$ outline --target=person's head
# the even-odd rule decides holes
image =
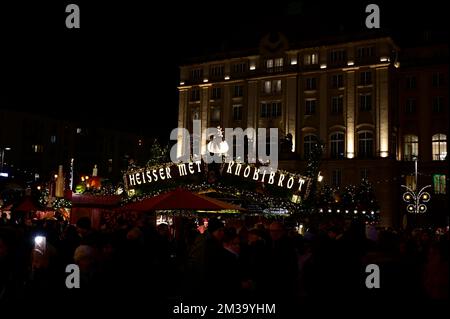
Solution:
[[[327,234],[330,239],[336,239],[337,235],[338,237],[338,232],[337,227],[333,226],[329,228]]]
[[[285,231],[284,226],[279,222],[272,222],[269,227],[269,230],[271,238],[274,241],[280,240],[284,235]]]
[[[222,241],[224,236],[224,226],[222,222],[216,218],[212,218],[210,219],[209,219],[207,228],[210,235],[215,239],[219,241]]]
[[[261,230],[254,228],[248,232],[248,244],[251,245],[252,245],[258,242],[263,240],[263,235],[261,231]]]
[[[89,232],[91,228],[91,222],[89,218],[87,217],[83,217],[79,218],[76,225],[78,234],[83,237],[84,236],[89,233]]]
[[[164,223],[162,223],[157,226],[157,230],[158,234],[162,237],[168,237],[169,235],[169,228],[168,224]]]
[[[235,228],[229,227],[230,228],[225,228],[224,232],[223,243],[224,248],[225,248],[233,252],[238,255],[239,253],[240,255],[240,239],[236,232]]]
[[[128,231],[127,236],[126,235],[127,240],[136,242],[143,239],[143,234],[141,230],[137,227],[135,227]]]
[[[95,260],[95,253],[94,248],[88,245],[81,245],[76,248],[76,249],[74,253],[74,260],[76,264],[80,267],[80,271],[82,272],[86,272],[91,271]]]

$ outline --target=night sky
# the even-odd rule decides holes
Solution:
[[[442,29],[448,13],[435,1],[418,2],[364,1],[277,1],[266,3],[259,1],[184,1],[180,3],[173,1],[163,1],[156,6],[154,1],[103,1],[95,0],[53,1],[36,0],[27,2],[12,1],[8,4],[2,2],[0,9],[1,84],[0,95],[0,108],[31,111],[66,119],[93,122],[100,126],[128,129],[135,132],[167,139],[171,129],[177,126],[177,101],[178,66],[193,56],[203,56],[212,52],[236,50],[240,48],[257,47],[260,37],[270,31],[281,31],[286,33],[289,39],[295,38],[308,40],[315,39],[324,35],[364,31],[365,6],[373,2],[379,4],[381,11],[381,26],[395,34],[399,40],[407,41],[416,38],[418,32]],[[81,30],[65,29],[65,6],[70,3],[79,4],[81,12]]]

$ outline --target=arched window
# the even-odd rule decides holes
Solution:
[[[304,157],[308,159],[313,149],[314,144],[318,143],[317,142],[317,136],[313,134],[309,134],[305,136],[304,137]]]
[[[360,132],[358,135],[358,156],[361,157],[365,158],[369,158],[373,156],[373,136],[372,132],[368,131],[363,131],[365,132]]]
[[[432,136],[432,152],[433,160],[440,161],[442,161],[446,159],[447,154],[446,135],[444,134],[436,134]]]
[[[330,157],[332,158],[339,159],[344,158],[344,143],[345,141],[344,137],[344,133],[340,132],[336,132],[331,134],[330,139]]]
[[[407,161],[411,161],[415,158],[413,157],[418,157],[418,148],[419,150],[418,141],[418,136],[416,135],[405,135],[404,138],[404,150],[403,159]]]

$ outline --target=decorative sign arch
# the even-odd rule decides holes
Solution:
[[[249,181],[271,185],[291,191],[304,199],[309,196],[312,183],[312,178],[280,170],[270,170],[268,167],[239,162],[229,161],[231,162],[220,164],[215,164],[220,166],[218,170],[222,177],[229,177],[236,178],[237,183],[243,179]],[[169,163],[156,166],[132,169],[123,175],[125,186],[127,191],[151,184],[160,183],[169,180],[176,180],[191,176],[204,174],[208,174],[208,164],[201,161],[195,161],[197,162],[179,163],[180,164]]]

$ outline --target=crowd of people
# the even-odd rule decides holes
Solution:
[[[191,219],[183,219],[175,234],[173,227],[163,223],[156,226],[151,216],[143,215],[132,223],[121,221],[116,229],[93,230],[89,218],[80,218],[75,226],[55,220],[19,224],[4,222],[0,229],[0,303],[12,301],[31,300],[39,302],[61,299],[88,303],[103,300],[113,303],[123,303],[127,300],[152,300],[156,302],[179,299],[220,301],[277,300],[297,304],[316,298],[404,297],[437,300],[448,299],[448,229],[416,229],[408,231],[396,231],[392,229],[379,229],[356,220],[350,222],[332,221],[306,225],[302,234],[279,221],[270,221],[247,226],[245,222],[225,223],[219,218],[210,218],[203,233],[198,231],[198,225]],[[368,264],[377,264],[380,269],[380,289],[367,289],[366,284]],[[80,289],[67,289],[66,282],[69,273],[65,271],[68,264],[78,264],[80,272]],[[36,236],[45,237],[45,249],[36,249]]]

